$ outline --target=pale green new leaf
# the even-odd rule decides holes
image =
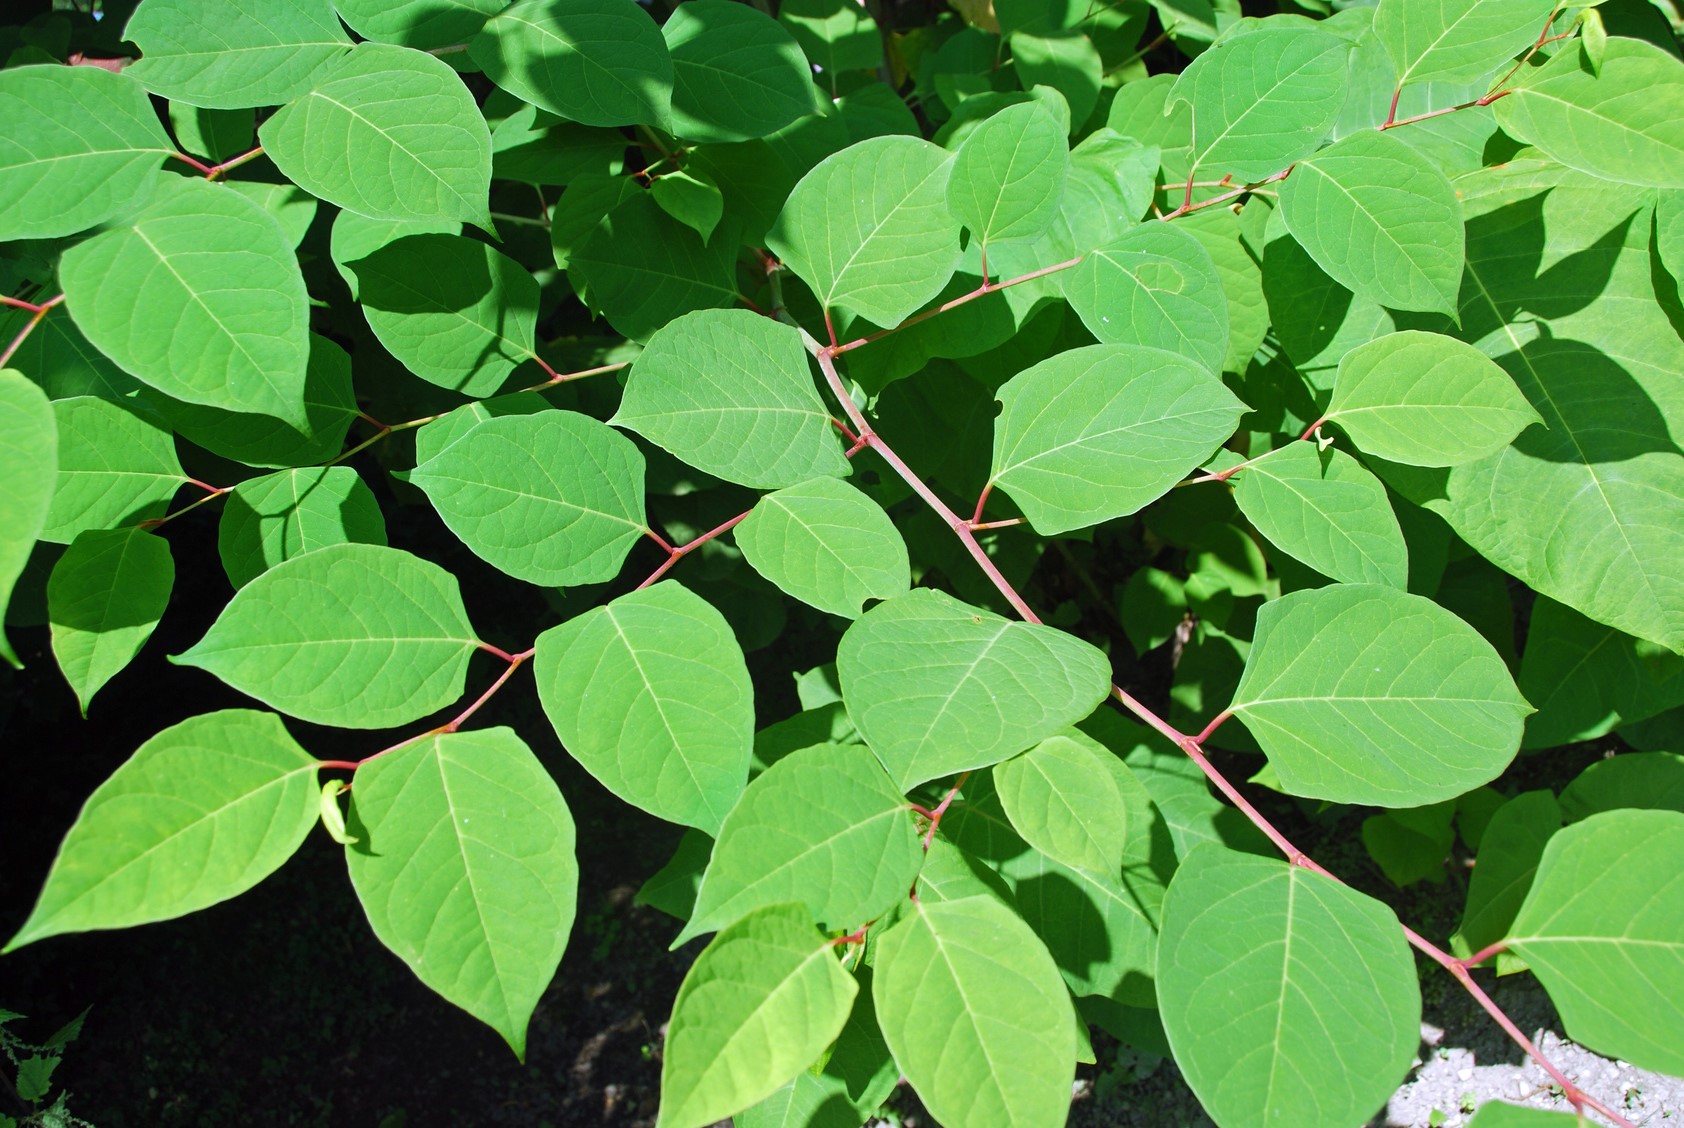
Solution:
[[[1426,81],[1476,82],[1535,42],[1553,9],[1552,0],[1381,0],[1373,16],[1373,33],[1397,67],[1397,86]]]
[[[1001,762],[1089,714],[1110,691],[1110,665],[1098,650],[1068,634],[1048,627],[1006,620],[933,589],[917,589],[873,607],[844,633],[836,656],[843,698],[859,732],[902,790],[933,779]]]
[[[1659,810],[1618,810],[1593,815],[1558,832],[1545,849],[1530,891],[1506,939],[1510,947],[1528,961],[1562,1016],[1567,1036],[1591,1049],[1647,1069],[1674,1074],[1684,1073],[1684,1049],[1676,1035],[1684,1026],[1684,874],[1677,862],[1684,853],[1684,812]]]
[[[1205,843],[1194,848],[1178,868],[1165,899],[1157,969],[1158,1002],[1175,1059],[1211,1118],[1224,1125],[1365,1123],[1404,1079],[1419,1043],[1421,1003],[1415,965],[1397,918],[1387,906],[1315,872]]]
[[[509,728],[435,734],[367,761],[356,773],[349,828],[358,841],[345,850],[351,880],[376,936],[430,988],[495,1029],[523,1059],[527,1025],[562,956],[575,917],[578,870],[573,819],[553,779],[523,741]]]
[[[812,71],[805,56],[789,31],[759,9],[727,0],[689,0],[677,7],[660,31],[671,54],[673,76],[671,129],[680,137],[697,142],[732,142],[761,139],[815,110]]]
[[[79,396],[51,403],[57,438],[57,473],[40,539],[68,545],[83,530],[111,528],[163,516],[168,502],[186,480],[176,454],[174,436],[152,417],[144,417],[126,407],[102,398]]]
[[[883,509],[858,489],[838,479],[823,476],[764,496],[734,531],[735,540],[749,564],[786,593],[826,612],[857,619],[866,600],[885,600],[906,592],[910,586],[910,564],[905,542]]]
[[[48,518],[58,467],[58,441],[53,407],[41,389],[13,369],[0,370],[0,414],[7,422],[0,430],[0,480],[8,483],[0,497],[0,579],[0,619],[4,613],[14,587]],[[15,667],[21,666],[0,624],[0,657]]]
[[[1258,613],[1255,638],[1230,711],[1241,719],[1268,756],[1284,792],[1313,798],[1396,807],[1419,806],[1452,798],[1495,778],[1509,764],[1518,748],[1525,716],[1530,712],[1499,655],[1475,629],[1431,600],[1378,584],[1342,584],[1295,592],[1264,604]]]
[[[386,544],[385,524],[374,494],[353,469],[341,466],[291,468],[240,482],[227,497],[218,528],[218,554],[231,583],[239,589],[276,564],[321,547],[352,542],[380,545]]]
[[[881,1028],[898,1065],[933,1116],[943,1123],[1056,1128],[1067,1120],[1076,1054],[1075,1025],[1068,993],[1046,948],[1017,914],[993,897],[978,896],[930,904],[915,901],[905,918],[883,934],[876,952],[873,992]]]
[[[656,178],[649,188],[650,194],[663,211],[696,231],[705,244],[709,241],[724,212],[724,200],[720,187],[701,170],[682,169],[665,173]]]
[[[539,635],[534,673],[541,704],[567,751],[614,794],[658,817],[702,829],[715,837],[746,784],[753,739],[753,691],[741,649],[722,615],[700,597],[670,580],[618,597]]]
[[[487,419],[416,467],[409,480],[426,494],[447,526],[483,559],[512,576],[544,586],[568,586],[612,580],[635,542],[645,534],[644,458],[631,441],[602,422],[574,411],[549,410]]]
[[[169,601],[176,571],[167,540],[148,531],[132,528],[112,530],[88,530],[79,535],[54,566],[46,588],[54,658],[77,697],[83,717],[96,691],[129,664],[155,628]]]
[[[178,917],[234,897],[272,873],[297,849],[317,817],[316,761],[295,742],[275,715],[247,710],[226,710],[193,717],[153,736],[93,792],[64,840],[34,910],[4,951],[60,933],[128,927]]]
[[[760,909],[718,934],[688,972],[675,1000],[663,1058],[658,1125],[662,1128],[702,1128],[764,1099],[815,1062],[842,1031],[859,987],[839,963],[834,945],[815,929],[805,907],[786,903]]]
[[[8,123],[0,136],[0,241],[69,235],[95,225],[120,211],[146,189],[164,157],[173,149],[142,86],[126,75],[114,74],[97,67],[29,66],[0,70],[0,119]]]
[[[351,49],[351,41],[340,25],[329,0],[292,0],[278,5],[267,0],[148,0],[135,11],[122,35],[140,47],[143,56],[126,71],[154,93],[197,106],[227,109],[279,105],[304,92],[323,67]]]
[[[956,151],[946,190],[948,208],[984,248],[997,243],[1033,240],[1045,231],[1058,213],[1070,160],[1065,132],[1041,104],[1030,102],[1007,107],[970,132]]]
[[[1334,580],[1352,583],[1380,583],[1403,589],[1408,582],[1408,549],[1383,484],[1351,456],[1337,449],[1318,450],[1313,442],[1292,442],[1248,464],[1236,478],[1235,501],[1256,530],[1283,552]]]
[[[1153,346],[1201,362],[1211,373],[1221,372],[1228,353],[1230,331],[1226,293],[1209,253],[1199,239],[1178,227],[1161,223],[1140,224],[1087,254],[1064,281],[1065,298],[1100,342]]]
[[[787,902],[801,902],[824,931],[848,930],[872,920],[905,896],[924,858],[907,801],[864,746],[825,743],[790,753],[751,782],[725,819],[698,892],[692,917],[673,945],[724,926],[754,910]]]
[[[736,1128],[858,1128],[877,1112],[899,1081],[900,1073],[883,1038],[871,997],[871,966],[861,963],[853,971],[860,989],[841,1033],[822,1058],[769,1096],[732,1119]]]
[[[995,426],[991,480],[1012,496],[1038,532],[1048,535],[1088,526],[1135,512],[1167,491],[1188,472],[1205,461],[1233,432],[1246,407],[1204,365],[1158,348],[1113,344],[1075,348],[1036,363],[1004,384],[998,396],[1004,408]]]
[[[68,249],[61,260],[60,275],[70,315],[91,343],[131,375],[175,399],[231,411],[272,416],[303,431],[308,421],[303,399],[309,355],[308,298],[295,255],[277,221],[243,194],[203,179],[160,179],[152,201],[128,221]]]
[[[305,721],[351,728],[383,728],[408,723],[460,699],[470,654],[480,646],[467,619],[455,577],[437,565],[395,548],[339,543],[279,563],[238,591],[198,644],[170,661],[205,669],[238,690]]]
[[[1016,757],[993,766],[992,775],[1001,805],[1013,826],[1031,846],[1064,865],[1105,875],[1114,874],[1122,865],[1129,826],[1124,800],[1108,761],[1116,759],[1107,749],[1066,736],[1056,734]]]
[[[472,96],[449,65],[423,52],[383,44],[363,43],[343,59],[322,70],[310,91],[285,105],[258,130],[267,155],[291,181],[328,202],[372,218],[400,220],[463,220],[491,230],[488,202],[491,165],[490,132]]]

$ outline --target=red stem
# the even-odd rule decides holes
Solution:
[[[645,530],[647,534],[665,547],[669,556],[653,573],[637,586],[637,590],[641,590],[654,584],[684,556],[734,527],[747,517],[752,510],[746,510],[683,545],[673,546],[651,530]]]
[[[65,301],[65,295],[61,293],[55,297],[39,305],[12,298],[4,298],[4,304],[33,311],[33,316],[17,334],[0,355],[0,369],[6,366],[26,338],[44,318],[49,310]]]
[[[985,282],[975,289],[938,306],[909,317],[897,325],[839,345],[835,343],[834,331],[831,327],[828,310],[826,314],[826,324],[831,336],[830,355],[835,356],[880,339],[890,334],[989,294],[1076,266],[1082,261],[1084,256],[1079,255],[1071,259],[996,283]]]
[[[1477,965],[1507,950],[1507,941],[1498,941],[1469,956],[1458,961],[1462,966],[1470,970]]]

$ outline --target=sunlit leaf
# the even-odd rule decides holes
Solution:
[[[8,483],[0,497],[0,593],[0,616],[4,611],[14,587],[47,520],[53,496],[58,462],[58,441],[53,408],[41,390],[15,370],[0,370],[0,413],[8,422],[0,431],[0,479]],[[20,664],[0,625],[0,656],[15,667]]]
[[[883,509],[856,488],[836,478],[818,478],[765,495],[734,531],[735,540],[751,566],[787,593],[818,608],[855,619],[868,599],[886,600],[907,591],[910,585],[910,567],[906,544]]]
[[[380,545],[386,544],[385,526],[376,498],[360,476],[347,466],[293,468],[245,480],[236,486],[225,501],[218,532],[218,553],[231,582],[238,589],[278,563],[328,545],[352,542]]]
[[[192,105],[224,109],[279,105],[303,93],[325,65],[343,55],[352,46],[328,0],[298,0],[278,5],[261,0],[146,0],[130,19],[122,35],[140,47],[143,56],[127,72],[153,92]]]
[[[83,716],[97,690],[130,663],[161,618],[170,599],[175,570],[168,542],[146,530],[89,530],[80,534],[55,564],[46,589],[54,656],[77,697]]]
[[[1235,501],[1258,532],[1284,552],[1330,578],[1350,583],[1381,583],[1404,589],[1408,580],[1408,553],[1404,537],[1381,482],[1349,455],[1337,449],[1318,450],[1311,442],[1292,442],[1254,461],[1236,476]]]

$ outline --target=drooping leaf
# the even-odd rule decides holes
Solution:
[[[1684,812],[1684,754],[1664,752],[1625,753],[1594,762],[1562,791],[1561,810],[1566,822],[1576,822],[1598,812],[1624,809],[1663,809]]]
[[[1539,711],[1528,718],[1523,748],[1545,748],[1600,737],[1618,724],[1644,720],[1684,702],[1684,657],[1591,620],[1547,597],[1538,597],[1533,606],[1517,684]]]
[[[168,542],[148,531],[133,528],[112,530],[89,530],[79,534],[54,566],[46,589],[54,656],[77,697],[83,717],[96,691],[129,664],[160,620],[169,601],[175,572]]]
[[[112,528],[162,516],[169,501],[186,480],[176,455],[174,437],[156,422],[109,401],[87,395],[54,401],[52,411],[57,433],[57,473],[40,539],[68,545],[83,530]]]
[[[328,545],[353,542],[377,545],[386,544],[385,526],[376,497],[355,471],[344,465],[283,470],[244,481],[235,486],[225,502],[218,530],[218,553],[232,585],[238,589],[281,562]]]
[[[1066,736],[1055,735],[1017,756],[994,766],[991,773],[1002,806],[1013,826],[1027,842],[1051,858],[1073,867],[1107,875],[1121,868],[1128,827],[1124,801],[1105,760],[1110,752]]]
[[[734,531],[735,540],[750,565],[785,592],[820,609],[855,619],[868,599],[885,600],[907,592],[910,586],[910,567],[906,544],[883,509],[853,486],[835,478],[821,477],[765,495]]]
[[[1228,351],[1229,327],[1226,296],[1211,257],[1196,237],[1170,224],[1140,224],[1086,255],[1064,282],[1065,296],[1089,330],[1100,342],[1148,345],[1201,362],[1211,373],[1220,372]]]
[[[435,734],[375,757],[358,769],[352,794],[351,830],[360,840],[345,850],[350,877],[376,936],[430,988],[495,1029],[523,1059],[527,1024],[560,961],[575,917],[578,870],[573,819],[552,777],[511,728],[494,729]]]
[[[1037,86],[1045,86],[1057,91],[1068,105],[1071,120],[1079,128],[1091,116],[1103,85],[1104,63],[1092,39],[1079,30],[1041,35],[1017,32],[1009,37],[1013,69],[1025,89],[1032,90]]]
[[[569,272],[584,280],[589,296],[615,330],[634,340],[647,341],[661,328],[687,312],[735,305],[738,297],[732,274],[735,247],[722,238],[705,245],[697,232],[664,212],[648,193],[634,193],[617,205],[568,256]]]
[[[1472,627],[1430,600],[1383,585],[1345,584],[1298,591],[1267,603],[1259,610],[1254,641],[1231,710],[1264,748],[1285,792],[1314,798],[1389,806],[1419,806],[1452,798],[1496,777],[1517,752],[1525,715],[1530,712],[1499,655]]]
[[[676,9],[660,30],[672,57],[672,129],[678,136],[697,142],[733,142],[763,138],[814,110],[812,70],[793,36],[774,19],[751,6],[720,0],[690,0]]]
[[[723,194],[717,184],[701,170],[682,169],[665,173],[654,180],[649,190],[656,203],[669,215],[695,230],[705,243],[709,241],[723,214],[724,206]]]
[[[407,723],[454,702],[462,695],[468,659],[479,644],[468,621],[455,577],[435,564],[390,547],[348,543],[324,547],[280,563],[239,589],[200,642],[170,661],[207,670],[240,691],[301,719],[349,728],[382,728]]]
[[[1416,969],[1395,914],[1382,903],[1301,867],[1205,844],[1194,848],[1177,870],[1165,899],[1157,978],[1161,1014],[1176,1060],[1201,1103],[1219,1124],[1362,1123],[1379,1109],[1406,1074],[1418,1044],[1421,1004]]]
[[[746,782],[753,737],[753,690],[740,648],[723,616],[707,602],[670,580],[601,605],[538,636],[535,677],[544,711],[568,752],[618,797],[661,818],[699,828],[717,837],[727,812],[736,804]]]
[[[43,392],[16,370],[0,369],[0,416],[8,422],[0,431],[0,479],[8,483],[0,498],[0,600],[0,619],[10,600],[13,589],[49,516],[58,465],[58,440],[53,407]],[[0,657],[15,667],[21,665],[0,624]]]
[[[1397,68],[1397,86],[1427,81],[1454,82],[1477,81],[1533,44],[1552,12],[1551,0],[1382,0],[1374,12],[1373,33]]]
[[[1235,500],[1251,524],[1277,548],[1333,580],[1354,583],[1383,583],[1403,590],[1408,582],[1408,549],[1382,482],[1349,455],[1337,449],[1318,450],[1312,442],[1292,442],[1254,461],[1236,476]]]
[[[424,50],[460,44],[472,38],[490,17],[506,6],[503,0],[334,0],[334,6],[343,20],[363,38]]]
[[[1475,867],[1469,882],[1465,908],[1456,933],[1451,937],[1451,948],[1460,958],[1467,958],[1505,937],[1531,886],[1540,859],[1549,840],[1559,831],[1563,820],[1562,808],[1551,791],[1543,789],[1521,793],[1498,808],[1481,833]],[[1516,959],[1508,952],[1497,956],[1499,971],[1507,970],[1504,962]]]
[[[328,0],[302,0],[277,5],[258,0],[148,0],[135,11],[122,35],[141,48],[142,57],[126,71],[155,94],[198,106],[226,109],[279,105],[302,94],[325,66],[352,47]]]
[[[1033,102],[1011,106],[989,118],[968,135],[956,153],[946,189],[947,206],[982,246],[1031,240],[1046,230],[1058,212],[1070,159],[1065,133],[1047,110]]]
[[[901,789],[954,773],[999,763],[1089,714],[1109,692],[1110,665],[1097,650],[1067,634],[1047,627],[1008,621],[932,589],[917,589],[873,607],[844,633],[836,656],[843,697],[861,734]]]
[[[70,248],[61,260],[60,273],[69,312],[79,328],[98,349],[137,379],[176,399],[231,411],[268,415],[301,429],[309,423],[303,400],[309,352],[307,295],[294,253],[277,222],[250,199],[224,186],[197,179],[160,180],[153,200],[130,220]]]
[[[593,418],[572,411],[548,410],[487,419],[416,467],[409,480],[424,491],[447,525],[478,555],[506,573],[535,584],[564,586],[612,580],[635,542],[645,534],[643,457],[630,440]]]
[[[190,718],[151,737],[90,796],[61,846],[36,906],[4,951],[60,933],[126,927],[178,917],[234,897],[273,873],[298,847],[317,818],[316,761],[295,742],[275,715],[247,710],[224,710]]]
[[[817,393],[799,331],[746,310],[701,310],[674,320],[657,331],[632,366],[624,397],[613,422],[640,434],[691,465],[729,481],[760,488],[790,487],[819,475],[842,476],[849,472],[828,410]]]
[[[1246,408],[1204,365],[1160,349],[1137,345],[1110,344],[1071,349],[1031,366],[1007,382],[998,393],[1004,410],[996,422],[991,479],[1013,497],[1038,532],[1047,536],[1131,514],[1162,495],[1230,436]]]

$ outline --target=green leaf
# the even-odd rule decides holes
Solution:
[[[495,15],[469,43],[469,54],[493,82],[517,97],[570,120],[594,126],[648,125],[666,128],[673,98],[674,67],[660,30],[643,9],[617,0],[520,0]]]
[[[1550,0],[1382,0],[1373,17],[1373,33],[1396,65],[1398,86],[1431,80],[1443,82],[1476,82],[1530,46],[1544,29],[1553,7]]]
[[[425,492],[447,526],[479,556],[511,576],[544,586],[566,586],[607,581],[617,574],[632,546],[645,534],[643,457],[630,440],[596,419],[574,412],[550,410],[487,419],[416,467],[409,480]]]
[[[618,176],[624,169],[626,147],[625,138],[619,130],[584,126],[564,120],[526,103],[496,124],[492,131],[493,177],[541,186],[566,185],[585,175]]]
[[[1467,1128],[1580,1128],[1585,1119],[1571,1112],[1558,1112],[1527,1107],[1491,1100],[1480,1106],[1473,1118],[1467,1122]]]
[[[724,617],[708,603],[671,580],[614,599],[538,636],[535,676],[543,709],[568,752],[618,797],[661,818],[702,829],[717,838],[727,812],[736,804],[746,782],[753,737],[753,691],[742,653]]]
[[[61,846],[34,910],[4,951],[54,935],[87,930],[120,928],[178,917],[235,897],[273,873],[298,847],[317,818],[316,761],[297,745],[275,715],[246,710],[224,710],[190,718],[151,737],[90,796]]]
[[[1208,174],[1226,174],[1243,183],[1271,176],[1314,151],[1325,140],[1341,110],[1346,87],[1350,42],[1313,26],[1285,24],[1260,27],[1245,34],[1226,36],[1195,59],[1180,75],[1168,97],[1168,107],[1187,102],[1191,107],[1193,170]]]
[[[695,230],[668,215],[647,193],[635,192],[618,204],[568,256],[569,270],[584,281],[590,299],[615,329],[633,340],[647,341],[661,328],[689,311],[733,306],[739,301],[733,273],[736,247],[730,240],[720,239],[706,245]]]
[[[699,956],[680,986],[669,1027],[662,1067],[659,1124],[665,1128],[702,1128],[764,1099],[812,1064],[841,1033],[859,987],[837,960],[834,945],[814,928],[803,906],[789,904],[760,909],[720,933]]]
[[[419,51],[366,42],[320,73],[311,91],[288,103],[262,125],[258,135],[267,155],[292,182],[328,202],[372,218],[399,220],[464,220],[491,231],[488,201],[491,161],[489,129],[460,77],[439,59]]]
[[[1036,102],[1010,106],[987,119],[967,136],[956,152],[945,192],[949,210],[984,248],[992,244],[1033,240],[1049,227],[1058,213],[1070,160],[1065,133],[1049,112]]]
[[[415,459],[418,464],[427,462],[464,437],[482,422],[503,416],[538,414],[552,409],[550,403],[538,392],[519,392],[514,394],[471,402],[453,410],[425,425],[416,432]]]
[[[345,850],[351,880],[376,936],[430,988],[495,1029],[523,1059],[527,1025],[560,960],[575,917],[578,871],[573,820],[552,777],[511,728],[494,729],[431,735],[365,762],[357,771],[352,792],[351,830],[361,841]]]
[[[55,401],[51,406],[57,431],[58,471],[44,525],[39,534],[42,540],[68,545],[83,530],[111,528],[162,516],[170,499],[186,480],[176,455],[174,436],[151,420],[108,400],[84,396]]]
[[[1032,90],[1038,85],[1046,86],[1058,92],[1068,104],[1072,123],[1079,129],[1092,114],[1098,99],[1103,80],[1104,64],[1092,40],[1079,30],[1042,36],[1018,32],[1009,35],[1012,68],[1025,89]]]
[[[1598,812],[1622,809],[1663,809],[1684,812],[1684,755],[1666,752],[1622,754],[1593,762],[1561,793],[1561,809],[1566,822],[1576,822]]]
[[[976,896],[937,903],[913,902],[906,917],[882,935],[877,947],[873,992],[881,1028],[899,1066],[933,1117],[948,1124],[1010,1124],[1030,1128],[1065,1124],[1075,1063],[1075,1030],[1069,996],[1045,947],[1018,915],[990,896]]]
[[[750,565],[788,594],[819,609],[848,618],[858,618],[865,600],[889,600],[910,588],[910,566],[905,543],[884,510],[853,486],[834,478],[817,478],[764,496],[733,532],[738,546]]]
[[[185,152],[217,163],[251,149],[255,140],[255,114],[251,108],[223,110],[199,107],[183,102],[169,102],[168,113],[171,129]]]
[[[815,388],[798,330],[745,310],[701,310],[679,318],[659,329],[633,364],[621,406],[612,422],[638,433],[696,468],[724,479],[759,488],[789,487],[818,475],[841,476],[849,472],[828,411]]]
[[[681,921],[688,921],[693,913],[697,894],[714,845],[711,837],[694,828],[686,828],[671,858],[637,890],[634,900],[636,904],[651,906]]]
[[[669,215],[695,230],[706,244],[710,239],[724,211],[723,195],[717,184],[702,171],[690,169],[680,169],[663,174],[654,180],[649,190],[656,203]]]
[[[333,0],[341,19],[363,38],[424,50],[457,45],[471,39],[490,17],[506,6],[505,0]]]
[[[229,188],[249,198],[274,219],[281,228],[288,246],[295,250],[299,247],[307,233],[316,213],[318,201],[304,190],[290,184],[274,184],[252,181],[229,180],[224,182]]]
[[[424,234],[460,234],[461,223],[453,220],[399,220],[375,219],[343,210],[334,218],[330,236],[330,255],[338,272],[355,300],[358,296],[358,278],[351,265],[372,255],[388,244],[409,235]]]
[[[1684,852],[1684,812],[1652,810],[1625,810],[1595,814],[1558,832],[1546,847],[1531,889],[1506,940],[1528,962],[1563,1018],[1566,1036],[1600,1053],[1628,1061],[1640,1068],[1675,1074],[1684,1073],[1684,1052],[1675,1033],[1684,1026],[1684,902],[1677,860]]]
[[[95,67],[31,66],[0,70],[0,118],[9,123],[0,138],[0,241],[70,235],[106,220],[126,207],[150,185],[153,175],[172,147],[144,90],[132,77]]]
[[[344,543],[386,544],[385,524],[375,496],[354,469],[344,466],[291,468],[245,480],[233,488],[225,503],[218,530],[218,553],[232,586],[238,589],[281,562],[325,546]]]
[[[1368,130],[1357,132],[1298,162],[1280,188],[1280,209],[1287,228],[1331,278],[1360,295],[1390,308],[1455,314],[1463,270],[1464,234],[1459,204],[1448,177],[1419,152],[1392,134]]]
[[[676,947],[694,936],[719,929],[755,910],[791,901],[803,903],[821,929],[832,932],[851,929],[872,920],[906,895],[924,857],[907,802],[867,751],[856,745],[819,744],[787,755],[751,782],[725,819],[702,882],[690,922],[672,945]]]
[[[127,372],[172,398],[232,411],[269,415],[302,429],[308,424],[303,398],[309,352],[307,295],[294,253],[276,220],[239,192],[199,179],[160,179],[154,199],[128,222],[71,247],[61,260],[60,274],[69,313],[90,342]]]
[[[1226,294],[1208,251],[1193,234],[1162,222],[1138,225],[1088,254],[1064,281],[1065,296],[1089,330],[1100,342],[1147,345],[1199,361],[1213,373],[1221,371],[1229,348],[1229,326]]]
[[[672,91],[672,131],[682,138],[698,142],[730,142],[760,139],[815,111],[812,70],[793,36],[775,20],[755,8],[726,0],[690,0],[678,6],[661,30],[670,53],[674,83]]]
[[[1465,908],[1456,933],[1451,937],[1451,948],[1460,958],[1467,958],[1506,936],[1533,882],[1537,866],[1549,840],[1561,829],[1563,812],[1553,793],[1545,789],[1521,793],[1498,808],[1481,834],[1475,866],[1469,882]],[[1498,955],[1498,971],[1506,970],[1503,963],[1516,959],[1510,952]]]
[[[97,690],[129,664],[160,620],[169,601],[176,573],[168,541],[145,530],[89,530],[80,534],[55,564],[46,588],[54,656],[77,697],[83,717]]]
[[[1415,965],[1395,914],[1379,902],[1307,869],[1206,844],[1195,848],[1177,869],[1164,904],[1157,982],[1161,1014],[1177,1064],[1211,1118],[1224,1125],[1365,1123],[1404,1079],[1419,1042],[1421,1005]]]
[[[1282,551],[1333,580],[1352,583],[1383,583],[1403,590],[1408,582],[1408,549],[1383,484],[1353,458],[1337,449],[1318,450],[1312,442],[1292,442],[1250,463],[1236,477],[1235,501],[1256,530]]]
[[[1474,462],[1505,450],[1519,433],[1542,419],[1507,373],[1477,348],[1441,334],[1409,330],[1380,336],[1347,352],[1341,362],[1324,420],[1338,423],[1362,452],[1409,465],[1446,466]]]
[[[887,136],[866,139],[824,159],[798,182],[766,238],[769,249],[810,286],[822,307],[846,309],[882,326],[894,326],[939,293],[960,261],[959,224],[947,208],[946,191],[953,158],[937,146],[914,136]],[[846,209],[835,206],[838,199],[852,202]]]
[[[844,633],[836,656],[844,700],[861,735],[903,791],[926,781],[1001,762],[1090,713],[1110,691],[1110,665],[1095,648],[1053,628],[1006,620],[931,589],[917,589],[873,607]]]
[[[793,35],[809,60],[827,73],[855,70],[875,70],[884,64],[883,40],[878,26],[864,8],[850,0],[786,0],[779,8],[778,19]]]
[[[1425,880],[1441,885],[1444,881],[1445,863],[1454,843],[1455,835],[1451,825],[1457,807],[1454,800],[1426,806],[1381,812],[1363,819],[1361,830],[1363,844],[1370,857],[1394,885],[1403,887]]]
[[[1684,64],[1660,47],[1638,40],[1619,37],[1610,40],[1598,75],[1584,68],[1578,51],[1563,50],[1542,67],[1526,75],[1508,96],[1496,101],[1496,118],[1504,131],[1565,165],[1607,180],[1664,188],[1684,187],[1684,118],[1678,111],[1684,104]]]
[[[36,540],[44,530],[51,507],[59,459],[54,409],[44,393],[16,370],[0,369],[0,418],[6,419],[6,426],[0,429],[0,479],[8,483],[0,498],[0,594],[0,618],[4,613],[17,581],[23,571]],[[0,624],[0,657],[15,667],[21,666]]]
[[[278,564],[239,590],[198,644],[170,661],[207,670],[238,690],[305,721],[351,728],[383,728],[408,723],[454,702],[462,695],[469,656],[480,646],[467,619],[455,577],[438,566],[397,549],[365,544],[340,544],[321,548]]]
[[[411,372],[430,382],[477,398],[494,395],[517,365],[537,356],[534,348],[539,296],[539,284],[519,263],[479,241],[453,234],[412,234],[396,239],[346,265],[356,275],[361,308],[377,338]]]
[[[1494,779],[1515,756],[1528,707],[1499,655],[1472,627],[1430,600],[1381,585],[1344,584],[1295,592],[1265,604],[1258,612],[1255,639],[1230,711],[1241,719],[1269,757],[1286,793],[1327,800],[1397,807],[1419,806],[1451,798]]]
[[[1589,619],[1556,601],[1540,596],[1533,604],[1518,683],[1527,699],[1539,710],[1528,719],[1523,748],[1545,748],[1600,737],[1619,724],[1644,720],[1684,702],[1684,657]]]
[[[1654,249],[1665,268],[1672,276],[1675,283],[1684,275],[1684,189],[1660,189],[1656,195]]]
[[[1006,490],[1038,532],[1048,536],[1134,513],[1163,494],[1232,435],[1245,406],[1202,364],[1153,347],[1111,344],[1074,348],[1033,365],[1004,384],[998,396],[1004,408],[995,426],[991,480]]]
[[[639,191],[632,177],[587,173],[574,178],[551,211],[551,242],[554,259],[558,267],[565,270],[569,268],[573,251],[584,244],[603,220],[622,203],[637,195]]]
[[[1244,373],[1254,355],[1262,345],[1270,327],[1270,316],[1262,285],[1261,265],[1243,242],[1240,219],[1226,208],[1208,208],[1177,219],[1175,227],[1197,238],[1210,256],[1221,283],[1226,301],[1229,329],[1226,353],[1221,364],[1221,371]]]
[[[1110,752],[1087,742],[1056,734],[1016,757],[993,766],[992,775],[1002,808],[1019,834],[1034,848],[1065,865],[1102,874],[1114,873],[1122,865],[1128,828],[1127,811],[1108,761],[1114,759]]]
[[[324,67],[352,47],[328,0],[300,0],[278,5],[259,0],[147,0],[129,21],[122,35],[140,47],[143,57],[126,71],[152,92],[177,101],[210,108],[231,109],[283,104],[303,93]]]

